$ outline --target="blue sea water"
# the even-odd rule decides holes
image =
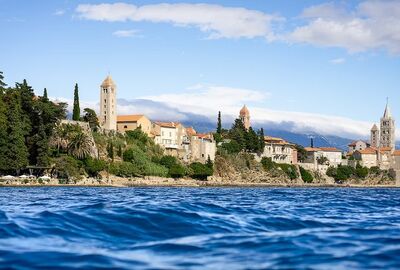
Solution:
[[[400,189],[250,188],[0,188],[0,268],[23,269],[41,268],[50,269],[60,268],[67,269],[220,269],[400,269]]]

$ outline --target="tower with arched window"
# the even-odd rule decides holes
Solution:
[[[99,119],[100,125],[103,129],[108,130],[117,130],[116,113],[117,106],[116,95],[116,86],[110,75],[108,75],[101,85],[100,88],[100,112]]]

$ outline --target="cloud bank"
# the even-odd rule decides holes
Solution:
[[[392,54],[400,55],[400,1],[396,0],[379,1],[375,0],[368,0],[359,3],[355,8],[348,8],[344,3],[338,4],[331,2],[306,8],[300,15],[300,21],[295,18],[284,18],[275,14],[269,14],[261,11],[242,8],[210,4],[196,4],[184,3],[168,4],[164,3],[138,6],[126,3],[79,4],[75,10],[80,19],[111,22],[136,22],[169,23],[175,26],[186,27],[194,27],[208,34],[208,39],[227,38],[265,38],[269,41],[281,41],[295,43],[304,43],[322,47],[338,47],[346,49],[349,53],[362,52],[370,50],[385,50]],[[283,24],[284,21],[292,22],[297,21],[295,26],[290,30],[291,23]],[[275,27],[277,23],[280,27]]]
[[[170,23],[176,26],[191,27],[195,27],[209,34],[208,38],[243,38],[266,37],[272,37],[271,22],[281,19],[279,17],[258,11],[241,8],[225,7],[220,5],[206,4],[189,4],[185,3],[175,4],[159,4],[138,6],[126,3],[118,3],[110,4],[104,3],[102,4],[81,4],[75,9],[79,17],[83,19],[112,22],[120,22],[129,21],[138,22],[143,21],[157,23]]]

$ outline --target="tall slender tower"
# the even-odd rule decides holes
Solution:
[[[391,114],[389,106],[387,102],[384,114],[382,118],[381,117],[380,138],[380,147],[391,147],[393,151],[395,148],[395,121]]]
[[[375,123],[371,129],[371,132],[370,143],[372,147],[379,147],[379,142],[380,138],[379,137],[380,133],[378,128],[376,124]]]
[[[99,117],[100,121],[100,125],[103,129],[108,130],[117,130],[116,117],[116,86],[109,74],[103,82],[100,87],[100,115]]]
[[[245,128],[246,128],[247,131],[250,127],[250,113],[245,104],[240,111],[240,112],[239,116],[243,123]]]

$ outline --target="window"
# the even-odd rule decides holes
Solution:
[[[127,125],[126,126],[125,124],[124,129],[127,129]]]

